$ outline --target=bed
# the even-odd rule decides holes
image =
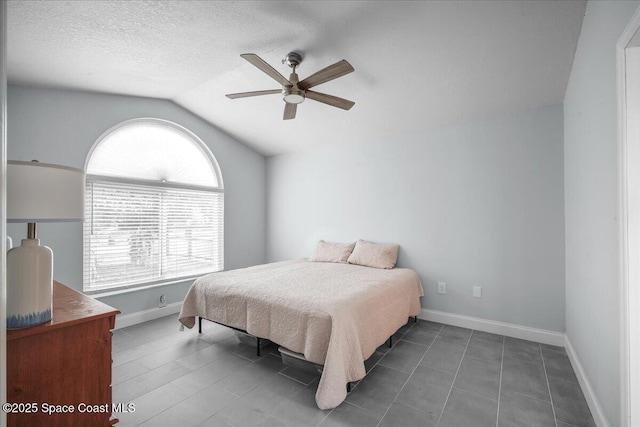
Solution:
[[[308,361],[324,366],[316,394],[316,403],[320,409],[329,409],[338,406],[347,397],[347,383],[361,380],[365,375],[364,361],[411,317],[417,316],[421,310],[420,297],[424,295],[420,280],[416,272],[407,268],[381,269],[343,263],[312,262],[307,260],[290,260],[206,275],[193,283],[184,300],[179,318],[180,322],[189,328],[193,327],[198,316],[271,341],[294,352],[302,354]]]

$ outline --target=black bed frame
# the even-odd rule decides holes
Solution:
[[[241,329],[229,326],[222,323],[201,317],[198,317],[198,332],[202,334],[202,321],[203,319],[229,328],[234,330],[251,336],[246,330]],[[260,358],[260,349],[261,337],[256,337],[256,356]],[[393,335],[391,335],[388,340],[388,345],[391,349],[393,345]],[[347,383],[347,392],[351,392],[351,383]],[[414,322],[416,324],[418,320],[417,316],[413,316]]]
[[[218,322],[208,319],[202,317],[198,317],[198,332],[202,334],[202,321],[203,319],[229,328],[239,332],[241,332],[250,336],[253,336],[250,334],[245,330],[229,326],[222,323]],[[260,344],[261,338],[259,337],[255,337],[256,339],[256,356],[259,357],[260,355]]]

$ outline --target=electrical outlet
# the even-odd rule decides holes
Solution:
[[[447,293],[446,282],[438,282],[438,288],[437,290],[439,294],[445,294]]]
[[[473,286],[473,296],[477,298],[481,298],[482,296],[482,287],[480,286]]]
[[[164,294],[160,296],[159,301],[158,308],[166,307],[166,298]]]

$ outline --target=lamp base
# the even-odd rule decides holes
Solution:
[[[39,325],[50,321],[52,317],[53,265],[53,254],[50,248],[39,245],[39,239],[22,239],[21,246],[11,249],[7,254],[7,301],[6,307],[7,315],[6,329],[21,329]]]

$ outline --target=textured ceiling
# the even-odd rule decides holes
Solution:
[[[10,83],[144,96],[171,99],[266,155],[293,151],[323,143],[338,143],[384,136],[398,137],[403,131],[418,131],[471,118],[562,103],[584,14],[586,1],[505,1],[343,2],[113,1],[12,1],[8,4],[8,71]],[[227,93],[280,88],[277,83],[239,57],[239,53],[256,53],[287,77],[290,69],[280,63],[283,56],[294,49],[305,57],[298,71],[301,79],[338,60],[347,59],[357,71],[313,89],[356,101],[355,106],[348,112],[308,100],[299,106],[296,120],[282,121],[284,103],[279,95],[231,100],[223,96]]]

